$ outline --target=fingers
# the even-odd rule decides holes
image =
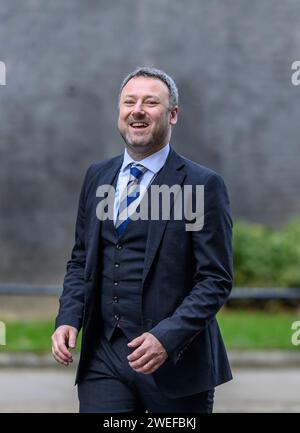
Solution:
[[[68,338],[65,337],[67,336],[62,335],[58,335],[57,344],[57,348],[60,354],[60,356],[65,356],[63,357],[71,358],[72,357],[71,353],[68,349],[67,346],[68,342]]]
[[[72,361],[72,357],[70,353],[70,356],[65,354],[61,349],[62,345],[60,344],[58,344],[58,342],[54,340],[52,348],[52,352],[54,357],[57,361],[66,365],[68,365],[70,361],[71,363]]]
[[[69,363],[73,361],[71,352],[68,350],[68,346],[75,347],[76,343],[77,329],[69,326],[61,326],[56,330],[52,336],[52,353],[56,361],[64,365],[69,365]]]
[[[132,353],[131,354],[127,356],[128,361],[132,362],[137,360],[145,354],[147,349],[148,348],[144,347],[141,346]]]
[[[55,360],[61,364],[66,366],[70,365],[68,364],[70,363],[61,357],[59,355],[54,349],[53,347],[52,349],[52,354]],[[70,362],[72,362],[71,360]]]
[[[127,356],[128,361],[131,368],[137,372],[145,374],[151,374],[161,366],[167,358],[167,354],[160,344],[157,348],[157,345],[145,340],[143,344],[131,354]]]
[[[134,369],[136,369],[142,367],[151,360],[154,356],[154,354],[145,353],[145,354],[132,360],[131,359],[127,359],[129,360],[129,365]],[[129,358],[128,356],[127,358]]]
[[[130,367],[137,372],[141,372],[147,374],[149,374],[156,370],[160,365],[162,365],[166,358],[165,354],[159,353],[155,353],[151,352],[153,353],[147,353],[134,362],[129,362]]]
[[[137,356],[132,360],[128,359],[132,354],[127,357],[128,361],[129,361],[129,365],[134,371],[146,374],[150,374],[152,373],[158,368],[162,365],[166,358],[165,354],[160,352],[159,353],[155,352],[151,352],[151,353],[145,351],[144,354],[139,357]],[[139,351],[137,349],[134,353]]]
[[[162,360],[158,360],[154,358],[146,362],[143,366],[136,368],[134,368],[135,371],[140,373],[147,374],[151,374],[160,367],[160,366],[163,362]]]
[[[132,347],[136,347],[141,345],[144,341],[146,337],[146,334],[145,333],[143,334],[142,335],[137,337],[128,343],[128,346],[132,348]]]
[[[75,330],[71,329],[70,328],[69,335],[69,347],[74,348],[76,347],[76,343],[77,333]]]

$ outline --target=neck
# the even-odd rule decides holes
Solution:
[[[161,145],[147,150],[137,151],[134,149],[131,148],[133,147],[126,146],[127,151],[131,158],[136,161],[139,161],[157,152],[163,148],[168,144],[166,143],[165,143]]]

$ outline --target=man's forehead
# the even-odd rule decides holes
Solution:
[[[167,86],[164,82],[157,78],[151,77],[135,77],[130,79],[123,88],[121,93],[126,96],[133,95],[141,93],[146,93],[150,95],[165,94],[167,97],[169,94],[169,90]]]

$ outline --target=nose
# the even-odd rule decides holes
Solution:
[[[132,113],[132,115],[137,116],[143,115],[142,116],[145,114],[143,107],[143,105],[141,101],[137,101],[133,108]]]

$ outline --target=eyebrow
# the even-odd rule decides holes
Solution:
[[[131,98],[129,97],[133,98],[138,96],[137,95],[131,94],[126,94],[122,97],[125,98]],[[144,97],[145,99],[150,98],[159,99],[159,97],[155,95],[147,95]]]

